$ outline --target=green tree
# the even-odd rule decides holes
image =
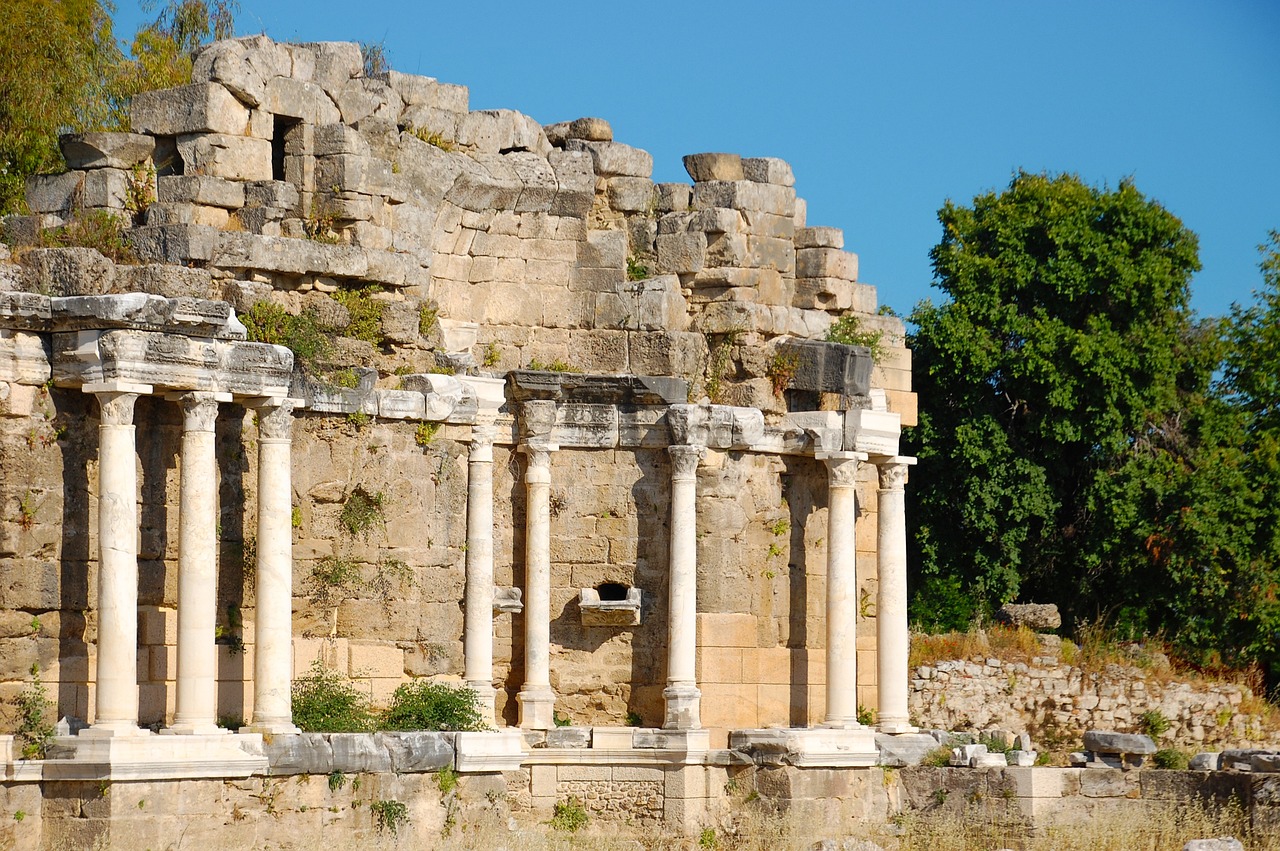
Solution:
[[[121,56],[112,35],[111,4],[100,0],[9,0],[0,19],[0,213],[18,212],[23,204],[23,183],[28,175],[61,170],[64,164],[56,141],[59,133],[98,127],[107,121],[108,110],[103,81],[109,79]]]
[[[1189,279],[1199,267],[1196,238],[1179,220],[1126,181],[1113,191],[1087,186],[1074,176],[1021,173],[1016,174],[1005,192],[980,195],[969,208],[948,202],[939,214],[944,236],[932,252],[936,286],[949,298],[940,305],[922,301],[911,315],[916,385],[921,401],[921,422],[911,437],[921,458],[911,489],[915,577],[914,615],[917,621],[955,627],[960,618],[1020,596],[1056,601],[1077,617],[1098,610],[1118,568],[1115,547],[1098,542],[1103,520],[1126,525],[1110,514],[1110,478],[1141,439],[1178,412],[1186,394],[1207,381],[1208,371],[1190,368],[1189,352],[1203,342],[1189,308]]]

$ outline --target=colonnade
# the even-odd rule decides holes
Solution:
[[[859,452],[817,453],[829,471],[826,626],[827,670],[825,728],[858,728],[856,627],[860,609],[856,567],[857,475],[869,456]],[[700,730],[700,692],[696,679],[697,598],[696,473],[707,447],[683,443],[668,447],[671,471],[667,646],[664,729]],[[902,456],[876,456],[872,461],[879,475],[877,638],[879,729],[892,733],[912,732],[907,710],[908,648],[904,490],[907,469],[916,459]],[[526,508],[524,618],[524,680],[517,696],[521,728],[550,730],[554,725],[555,695],[550,684],[550,511],[551,457],[558,446],[540,440],[523,442],[518,448],[525,457]],[[473,431],[469,466],[467,563],[465,607],[465,681],[476,691],[489,722],[494,722],[493,649],[493,548],[492,427],[479,425]]]
[[[110,382],[83,386],[99,402],[98,587],[99,609],[95,719],[85,736],[133,736],[147,733],[138,726],[139,707],[137,670],[138,514],[134,410],[137,399],[154,391],[151,385]],[[217,568],[217,472],[214,433],[218,404],[232,400],[230,394],[196,391],[170,395],[183,411],[180,471],[177,678],[174,723],[164,733],[196,735],[226,732],[217,726],[216,582]],[[291,719],[292,630],[291,441],[292,403],[273,397],[247,401],[258,410],[258,492],[254,696],[251,730],[276,733],[298,732]]]

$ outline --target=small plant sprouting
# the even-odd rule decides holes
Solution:
[[[301,528],[302,524],[302,514],[300,506],[294,505],[291,510],[291,527],[295,529]]]
[[[698,848],[710,851],[719,847],[717,834],[715,828],[711,827],[706,827],[701,831],[698,841]]]
[[[633,710],[629,710],[626,715],[625,722],[627,727],[643,727],[643,719],[638,713]]]
[[[30,670],[32,679],[24,688],[17,700],[18,720],[16,735],[21,744],[21,754],[23,759],[44,759],[54,737],[54,727],[48,716],[53,706],[41,681],[38,664],[33,664]]]
[[[640,257],[633,255],[627,258],[627,280],[632,282],[644,280],[650,277],[650,270]]]
[[[581,801],[576,798],[569,798],[563,801],[556,802],[553,809],[553,815],[550,821],[550,826],[555,830],[573,833],[586,826],[589,816]]]
[[[828,330],[826,337],[826,341],[855,346],[860,346],[868,348],[873,361],[880,361],[885,353],[884,338],[883,330],[866,331],[861,328],[860,321],[857,314],[851,312],[846,314],[832,324]]]
[[[775,352],[766,366],[766,376],[770,381],[773,392],[777,396],[781,396],[793,380],[800,365],[799,357],[796,353],[779,350]]]
[[[367,537],[369,530],[385,521],[384,514],[386,499],[382,492],[370,493],[361,486],[357,486],[347,498],[339,516],[339,524],[353,537]]]
[[[442,795],[448,795],[458,784],[458,775],[452,766],[446,765],[437,771],[435,781]]]
[[[357,410],[347,414],[346,419],[347,423],[355,427],[357,431],[361,430],[368,426],[372,421],[371,416],[363,411]]]
[[[124,206],[135,224],[140,224],[148,207],[156,201],[156,180],[157,174],[155,166],[151,161],[131,165],[126,178]]]
[[[371,801],[369,806],[374,818],[375,824],[379,832],[387,831],[394,835],[398,832],[399,828],[407,823],[409,819],[407,805],[400,801],[392,799]]]
[[[416,428],[415,433],[415,443],[419,446],[424,448],[430,446],[441,427],[441,423],[437,422],[420,422]]]
[[[1170,729],[1170,723],[1167,717],[1158,708],[1144,712],[1139,718],[1139,728],[1147,735],[1154,739],[1158,738]]]
[[[483,367],[489,368],[497,365],[501,358],[501,352],[496,342],[491,342],[487,343],[484,349],[481,363]]]
[[[787,534],[790,530],[790,524],[788,518],[782,517],[775,521],[769,528],[770,532],[776,537],[781,537]]]
[[[439,316],[439,309],[428,304],[423,304],[419,311],[419,334],[424,337],[428,336],[437,323]]]
[[[549,362],[543,362],[536,358],[530,360],[527,369],[534,371],[541,371],[563,373],[581,373],[582,370],[571,365],[562,359],[557,358]]]
[[[25,495],[19,500],[19,508],[18,525],[24,531],[29,531],[35,526],[36,509],[34,497],[31,491],[27,491]]]
[[[344,773],[340,770],[334,770],[328,775],[327,784],[330,792],[333,793],[339,791],[345,787],[347,779]]]
[[[446,152],[454,150],[454,145],[441,134],[430,130],[424,127],[418,127],[410,125],[405,131],[409,133],[423,142],[438,148]]]
[[[553,722],[556,727],[565,727],[572,726],[572,719],[565,716],[560,715],[559,712],[553,711]]]
[[[858,723],[867,726],[873,726],[876,722],[876,714],[874,710],[870,709],[860,703],[857,708],[856,719]]]

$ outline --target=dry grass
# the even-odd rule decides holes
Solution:
[[[994,626],[988,629],[978,629],[963,633],[955,632],[932,635],[915,633],[911,634],[910,658],[909,663],[912,668],[941,661],[996,658],[1004,662],[1019,662],[1030,663],[1034,657],[1053,654],[1043,647],[1036,633],[1024,627],[1012,628],[1001,626]]]

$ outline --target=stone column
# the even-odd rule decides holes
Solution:
[[[485,722],[494,727],[495,690],[493,686],[493,618],[494,591],[493,536],[493,443],[496,432],[492,425],[477,425],[472,428],[468,470],[464,657],[464,679],[477,696]]]
[[[292,402],[261,405],[258,415],[258,522],[256,588],[254,688],[253,718],[249,729],[257,732],[284,733],[298,732],[291,715],[292,637],[292,523],[291,446]]]
[[[95,393],[100,406],[98,508],[98,627],[95,722],[86,734],[112,736],[142,734],[137,725],[139,706],[137,670],[138,527],[135,428],[133,424],[134,406],[139,395],[152,392],[150,386],[113,383],[85,386],[83,391]]]
[[[856,544],[855,527],[857,508],[855,485],[860,463],[867,457],[864,453],[843,451],[823,454],[829,473],[826,614],[827,670],[825,727],[857,728],[857,657],[856,638],[858,603],[858,591],[855,560]]]
[[[549,683],[550,629],[550,453],[558,447],[545,444],[534,445],[526,443],[520,447],[527,457],[526,476],[527,501],[526,508],[526,583],[524,599],[525,665],[525,681],[517,698],[520,705],[519,726],[529,729],[551,729],[554,725],[554,694]]]
[[[696,681],[696,587],[697,583],[696,532],[696,473],[699,462],[705,456],[706,447],[694,445],[673,445],[668,448],[672,465],[669,579],[668,645],[668,668],[667,685],[663,693],[665,704],[664,729],[687,730],[700,729],[700,693]]]
[[[909,643],[906,576],[907,567],[904,489],[908,468],[917,459],[903,456],[893,456],[877,462],[879,478],[877,548],[878,579],[877,620],[878,724],[881,733],[910,733],[918,730],[909,723],[908,694],[908,671]]]
[[[215,642],[217,555],[217,473],[214,429],[220,400],[212,392],[191,392],[178,397],[184,414],[180,469],[177,681],[174,723],[169,729],[172,733],[209,734],[224,732],[216,723],[217,699],[216,685],[217,657]]]

